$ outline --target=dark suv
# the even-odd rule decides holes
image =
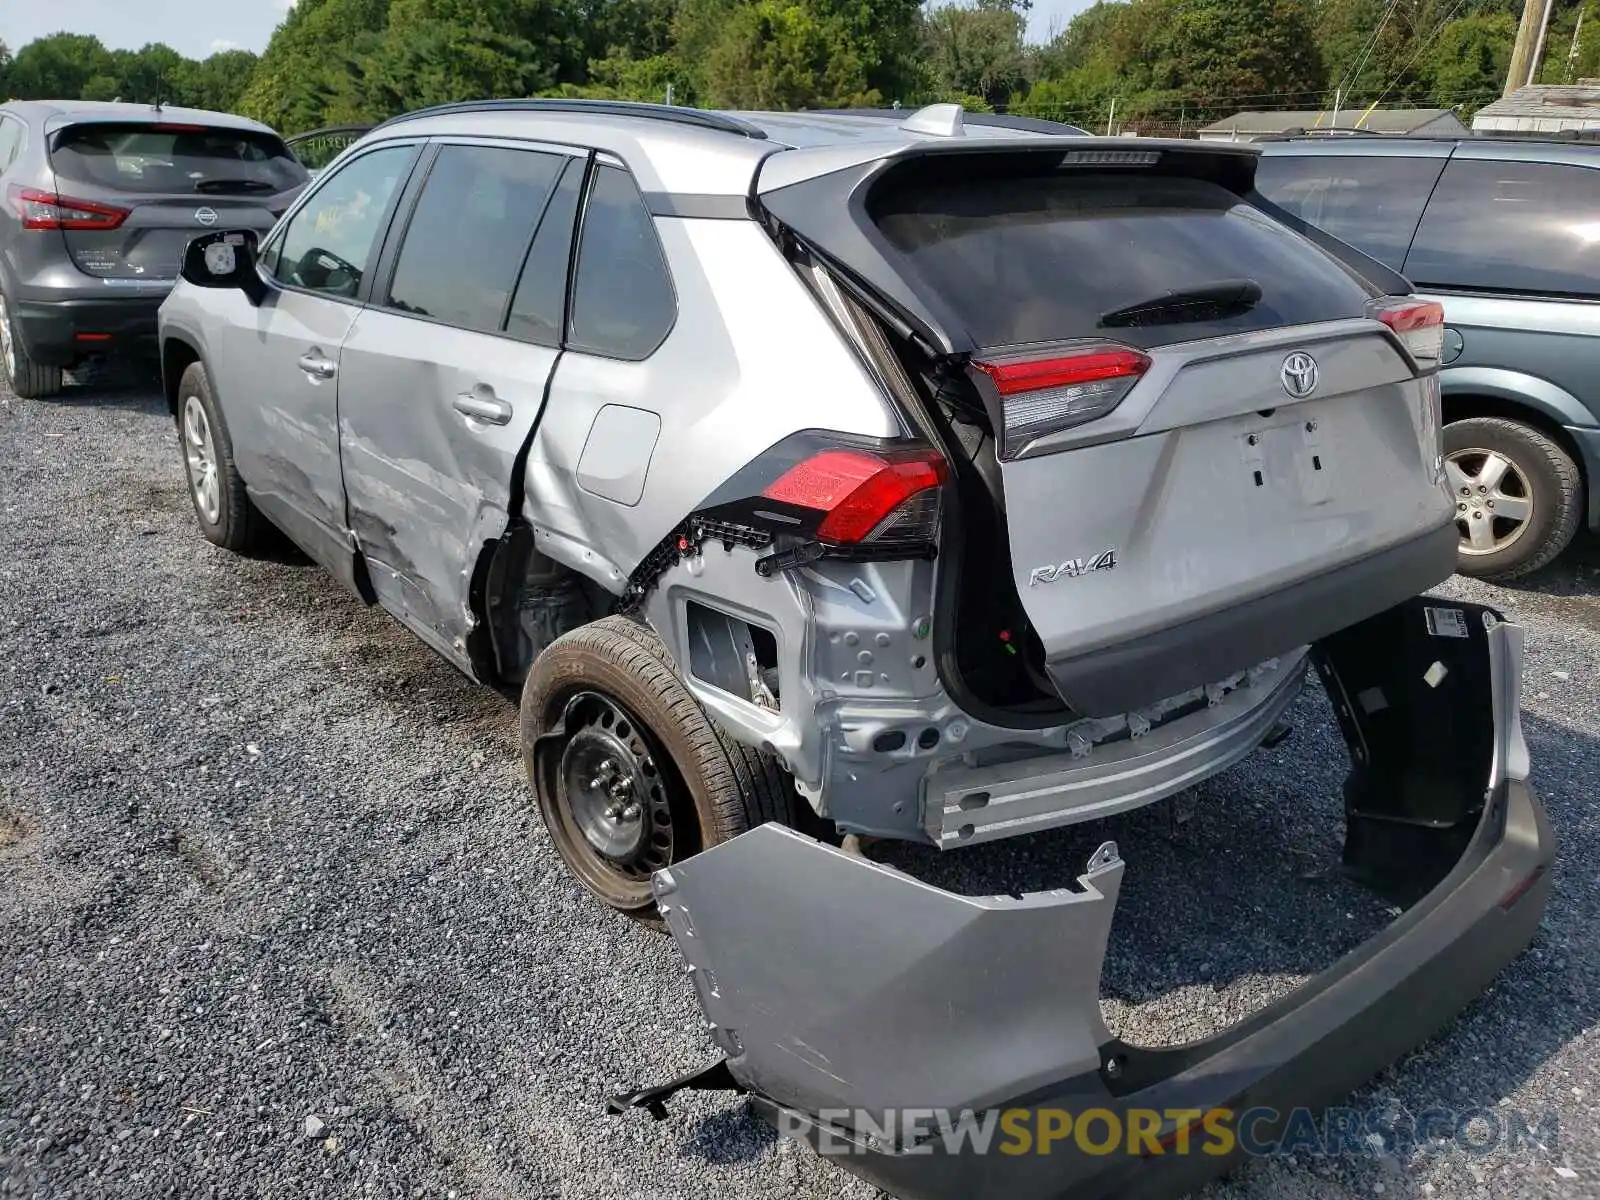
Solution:
[[[129,104],[34,100],[0,106],[0,371],[19,397],[44,397],[60,389],[63,371],[87,357],[155,349],[157,309],[175,282],[190,238],[214,226],[268,231],[310,177],[272,129],[245,119],[206,111]]]
[[[1512,578],[1544,566],[1566,547],[1581,523],[1600,530],[1600,227],[1600,147],[1489,139],[1374,139],[1290,140],[1265,144],[1256,184],[1265,197],[1294,216],[1330,232],[1409,277],[1418,291],[1444,303],[1447,324],[1441,380],[1448,474],[1456,496],[1462,573],[1489,578]]]

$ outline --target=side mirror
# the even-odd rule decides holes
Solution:
[[[213,288],[237,288],[243,291],[253,305],[259,305],[267,290],[257,270],[258,235],[252,230],[226,230],[204,234],[190,240],[185,252],[180,274],[185,281],[195,286]]]

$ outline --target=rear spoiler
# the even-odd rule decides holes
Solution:
[[[1384,294],[1403,294],[1412,290],[1403,277],[1341,242],[1313,229],[1266,202],[1254,189],[1259,151],[1247,144],[1222,144],[1172,140],[1056,136],[969,142],[915,142],[871,158],[763,189],[769,167],[777,161],[789,173],[799,164],[794,151],[764,161],[756,202],[783,230],[847,284],[878,316],[936,356],[960,356],[979,349],[960,321],[937,296],[915,288],[867,211],[872,192],[889,182],[902,186],[958,173],[991,172],[1001,187],[1006,175],[1029,175],[1052,169],[1165,175],[1204,180],[1225,188],[1290,225]]]

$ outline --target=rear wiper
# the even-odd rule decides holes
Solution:
[[[279,190],[275,184],[259,180],[235,178],[201,180],[195,184],[195,191],[205,193],[252,193],[275,192]]]
[[[1259,284],[1249,279],[1233,279],[1173,291],[1106,312],[1099,317],[1098,326],[1104,328],[1121,328],[1171,324],[1218,319],[1248,311],[1262,300],[1263,290]]]

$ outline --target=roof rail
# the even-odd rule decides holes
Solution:
[[[1078,126],[1049,119],[1017,114],[964,111],[963,120],[965,125],[1007,128],[1043,134],[1064,135],[1086,135],[1087,131]],[[905,120],[909,111],[905,109],[881,108],[836,108],[808,110],[818,115],[873,117]]]
[[[766,139],[766,133],[756,126],[723,113],[699,109],[642,102],[556,98],[529,98],[468,101],[435,106],[404,114],[383,123],[377,128],[421,118],[446,115],[499,112],[557,113],[631,117],[658,120],[734,134],[754,139]]]

